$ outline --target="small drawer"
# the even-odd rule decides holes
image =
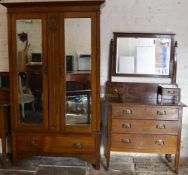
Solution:
[[[112,105],[112,117],[114,118],[121,117],[119,118],[134,119],[147,119],[164,120],[178,120],[178,108],[162,107],[156,107],[140,105],[136,106],[137,105],[133,106],[123,105],[122,106],[118,105]]]
[[[112,134],[111,142],[112,150],[127,151],[132,152],[139,152],[154,153],[152,152],[159,153],[166,153],[164,154],[170,153],[172,154],[176,152],[177,146],[177,136],[163,135],[138,134]]]
[[[20,136],[16,136],[16,143],[17,151],[20,152],[29,152],[27,151],[32,152],[43,152],[43,150],[45,143],[45,137],[44,137],[37,135],[20,135],[22,136],[18,135]]]
[[[178,121],[164,121],[146,120],[132,120],[116,119],[112,119],[112,132],[115,133],[140,133],[153,134],[166,134],[177,135],[178,133]]]
[[[108,95],[116,95],[123,94],[124,93],[124,89],[123,86],[119,86],[115,85],[117,86],[109,85],[108,84],[107,89],[106,91]]]
[[[68,136],[60,136],[54,135],[56,136],[50,135],[51,136],[45,135],[46,136],[36,135],[20,135],[16,137],[17,148],[18,152],[40,152],[38,151],[45,153],[79,153],[90,152],[94,152],[95,148],[95,137],[93,136],[78,136],[74,135]]]
[[[162,95],[175,96],[180,96],[180,89],[178,88],[174,89],[163,89],[162,91]]]

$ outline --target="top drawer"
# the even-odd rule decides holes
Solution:
[[[115,96],[113,95],[117,96],[119,94],[123,94],[124,92],[124,87],[121,85],[108,85],[106,91],[107,94],[110,95]]]
[[[121,105],[112,105],[112,117],[117,118],[117,117],[129,119],[148,119],[165,120],[178,120],[178,108],[163,107],[159,107],[147,106],[137,105],[131,106],[125,105],[119,106]]]

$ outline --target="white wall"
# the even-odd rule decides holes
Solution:
[[[31,54],[34,53],[42,53],[42,21],[37,19],[35,19],[31,21],[25,20],[18,20],[16,24],[16,34],[27,33],[28,39],[28,43],[29,45],[27,55],[28,53],[28,59],[27,61],[31,60]],[[26,42],[21,42],[17,34],[17,51],[21,51],[25,49],[26,45]]]
[[[175,39],[178,41],[178,59],[177,82],[182,90],[182,101],[188,105],[188,40],[188,23],[187,16],[188,0],[107,0],[103,8],[102,7],[101,18],[101,63],[102,67],[101,76],[101,85],[103,85],[107,79],[108,71],[108,66],[103,65],[108,65],[109,53],[109,48],[110,40],[113,36],[113,32],[142,32],[175,33],[176,35]],[[188,124],[188,108],[184,108],[184,113],[183,122]]]
[[[188,0],[106,0],[105,4],[102,9],[101,14],[101,86],[106,82],[108,75],[108,70],[109,48],[110,40],[113,36],[113,32],[157,32],[162,33],[169,32],[176,33],[176,39],[178,42],[179,47],[178,52],[178,60],[177,81],[182,90],[182,101],[188,104],[188,48],[188,23],[187,16]],[[8,58],[7,53],[7,39],[6,14],[5,16],[6,11],[4,7],[0,7],[0,59],[5,60]],[[188,119],[186,121],[186,116],[188,117],[188,109],[184,109],[184,122],[188,123]],[[3,0],[6,2],[14,2],[17,0]],[[35,1],[43,1],[41,0],[32,0]],[[1,67],[1,61],[0,64]]]

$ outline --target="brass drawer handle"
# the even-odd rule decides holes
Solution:
[[[124,138],[120,141],[125,144],[130,144],[131,142],[132,141],[128,138]]]
[[[85,146],[81,143],[73,143],[73,148],[80,149],[81,149]]]
[[[157,115],[166,115],[166,111],[157,111]]]
[[[28,145],[34,147],[38,145],[38,142],[35,140],[30,140],[29,142],[28,140]]]
[[[127,110],[123,110],[123,114],[125,115],[128,114],[132,114],[134,112],[130,109],[125,109]]]
[[[129,123],[124,123],[123,125],[122,123],[122,128],[131,128],[131,124]]]
[[[157,124],[156,127],[158,129],[165,129],[166,128],[165,124]]]
[[[160,145],[164,145],[166,143],[162,140],[157,140],[155,143],[155,144]]]
[[[117,88],[115,88],[114,91],[116,93],[118,93],[119,92]]]

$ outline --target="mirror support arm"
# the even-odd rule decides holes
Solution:
[[[175,84],[176,84],[176,80],[177,66],[177,53],[178,45],[177,41],[175,41],[174,54],[174,61],[173,74],[172,83]]]

